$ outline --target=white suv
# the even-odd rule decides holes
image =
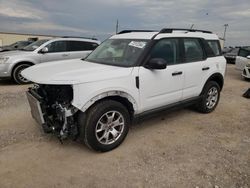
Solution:
[[[84,58],[101,43],[98,41],[93,39],[83,38],[62,37],[64,38],[60,38],[39,40],[17,51],[4,52],[0,54],[0,78],[12,78],[16,83],[20,84],[24,84],[30,81],[26,79],[21,75],[21,71],[31,66],[36,64],[54,61],[61,60],[81,58]]]
[[[34,66],[23,71],[23,76],[37,84],[27,92],[32,114],[35,120],[43,127],[46,132],[54,132],[61,140],[68,137],[81,138],[87,146],[98,151],[109,151],[120,145],[127,135],[131,122],[136,118],[173,107],[185,105],[195,105],[200,112],[208,113],[214,110],[218,103],[223,85],[226,66],[226,60],[222,55],[218,36],[207,31],[179,29],[164,29],[159,32],[151,31],[123,31],[105,41],[98,47],[84,60],[73,60],[69,62],[60,62]]]

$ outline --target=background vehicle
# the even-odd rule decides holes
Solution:
[[[227,51],[224,53],[224,57],[226,58],[227,63],[231,64],[235,64],[236,58],[237,54],[238,56],[239,48],[235,47],[237,48],[232,48]]]
[[[109,151],[120,145],[127,135],[131,121],[136,118],[174,107],[194,105],[199,112],[206,113],[212,112],[217,106],[223,86],[226,66],[226,61],[222,54],[218,36],[208,31],[181,29],[163,29],[159,32],[151,31],[123,31],[105,41],[84,60],[61,61],[45,65],[38,65],[22,71],[24,77],[36,83],[35,87],[29,89],[27,95],[31,108],[32,116],[44,128],[45,132],[53,132],[61,139],[78,136],[91,148],[98,151]]]
[[[249,62],[244,68],[242,72],[242,75],[244,79],[249,81],[250,79],[250,56],[248,56]]]
[[[54,61],[60,60],[75,59],[85,58],[88,54],[100,44],[100,41],[92,39],[82,38],[72,38],[67,37],[63,38],[59,38],[48,40],[39,40],[31,44],[19,51],[4,52],[0,54],[0,78],[12,78],[17,84],[22,84],[30,82],[21,75],[21,71],[31,66],[36,64]]]
[[[236,68],[237,69],[241,71],[243,71],[243,70],[248,63],[250,63],[250,58],[247,56],[250,56],[250,47],[241,47],[239,50],[238,54],[236,58],[236,64],[235,62]]]
[[[0,52],[10,51],[15,50],[19,50],[29,45],[35,41],[19,41],[17,42],[16,42],[10,45],[6,46],[4,46],[0,47]]]

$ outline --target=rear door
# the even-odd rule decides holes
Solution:
[[[197,38],[183,38],[182,41],[184,57],[184,62],[182,65],[182,67],[184,71],[184,83],[182,100],[188,99],[199,95],[203,86],[203,80],[207,75],[208,74],[210,69],[210,65],[206,59],[205,53],[202,46],[202,43],[201,39]]]

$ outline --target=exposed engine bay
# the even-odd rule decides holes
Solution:
[[[44,132],[48,133],[52,133],[56,134],[61,141],[66,138],[70,137],[74,139],[78,136],[78,129],[77,125],[76,116],[77,109],[70,104],[73,99],[73,89],[71,85],[34,85],[34,87],[30,88],[27,94],[28,99],[30,104],[32,116],[38,123],[42,125]]]

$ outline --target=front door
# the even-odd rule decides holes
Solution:
[[[140,94],[141,106],[142,112],[161,107],[174,103],[181,101],[182,94],[183,82],[184,77],[182,68],[182,64],[178,64],[180,61],[180,56],[179,39],[160,39],[155,45],[152,49],[150,55],[149,59],[156,58],[160,58],[164,59],[167,63],[167,68],[162,70],[157,70],[147,69],[143,67],[140,67],[139,72],[140,90]]]
[[[67,41],[55,41],[45,46],[48,48],[48,52],[46,53],[41,54],[41,63],[53,61],[64,60],[71,59],[70,54],[70,53],[67,48]]]

